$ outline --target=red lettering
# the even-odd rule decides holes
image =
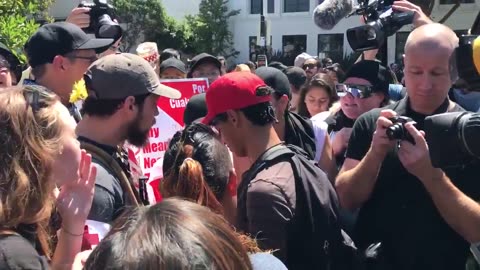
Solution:
[[[155,158],[151,158],[148,157],[144,158],[144,168],[147,169],[152,168],[157,160]]]

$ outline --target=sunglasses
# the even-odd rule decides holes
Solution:
[[[363,99],[372,96],[373,92],[373,90],[371,86],[362,85],[346,84],[338,84],[334,87],[336,87],[336,91],[338,96],[341,97],[345,96],[350,93],[354,97]]]
[[[304,66],[303,64],[303,68],[305,71],[308,67],[308,69],[313,69],[317,67],[317,65],[315,64],[305,64]]]

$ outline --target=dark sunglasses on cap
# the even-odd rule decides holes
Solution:
[[[373,90],[371,86],[362,85],[346,84],[337,84],[336,87],[336,91],[338,96],[341,97],[345,96],[348,94],[350,94],[355,97],[363,99],[372,96]]]
[[[307,68],[312,69],[317,67],[317,65],[312,63],[310,64],[305,64],[303,65],[303,69],[306,70]]]

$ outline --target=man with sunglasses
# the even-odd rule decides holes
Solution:
[[[407,269],[411,270],[430,269],[442,270],[453,269],[464,269],[469,252],[469,243],[480,242],[479,224],[480,216],[480,181],[478,181],[478,162],[467,162],[458,167],[433,168],[431,160],[427,142],[423,130],[426,117],[447,112],[456,112],[464,110],[448,98],[449,89],[456,78],[452,59],[455,49],[458,45],[458,38],[454,32],[444,25],[431,23],[417,28],[408,36],[405,47],[405,82],[408,95],[401,100],[382,109],[375,109],[359,117],[355,122],[342,169],[336,180],[336,187],[342,207],[349,209],[361,208],[354,232],[355,244],[361,249],[378,242],[382,242],[380,255],[375,263],[374,269]],[[415,121],[402,125],[404,131],[412,137],[408,139],[392,140],[387,136],[387,129],[393,125],[395,115],[408,117]]]
[[[92,63],[97,60],[97,55],[107,50],[113,44],[113,39],[98,39],[90,36],[83,32],[84,31],[75,24],[64,22],[57,22],[43,25],[32,35],[25,45],[25,50],[34,80],[25,80],[23,84],[36,84],[44,86],[58,95],[62,103],[69,108],[69,110],[78,123],[81,117],[74,105],[69,103],[70,95],[72,91],[74,83],[81,80],[85,72]]]
[[[354,122],[360,115],[373,109],[385,106],[389,103],[389,96],[388,94],[389,84],[393,82],[393,78],[386,68],[376,61],[366,60],[355,63],[347,74],[346,79],[342,84],[336,84],[337,93],[340,98],[340,110],[334,114],[329,116],[330,112],[320,114],[313,118],[316,120],[327,117],[325,121],[328,125],[328,131],[330,134],[332,142],[332,146],[337,163],[340,168],[343,163],[345,151],[346,150]]]
[[[303,69],[304,69],[307,75],[307,80],[310,81],[315,74],[317,74],[322,67],[320,62],[316,59],[312,57],[312,58],[306,60],[303,65]]]

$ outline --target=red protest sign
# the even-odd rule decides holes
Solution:
[[[158,104],[159,108],[161,109],[171,117],[179,124],[184,127],[183,116],[186,105],[192,96],[198,94],[205,92],[208,87],[208,81],[205,79],[185,79],[183,80],[165,80],[160,82],[163,84],[169,86],[180,91],[182,95],[180,99],[176,99],[160,98]]]
[[[163,157],[170,140],[176,132],[184,128],[183,117],[186,105],[192,96],[205,92],[208,88],[208,81],[205,79],[184,79],[180,80],[165,80],[160,83],[171,87],[180,91],[182,95],[178,100],[160,97],[158,102],[159,114],[155,117],[156,123],[151,129],[149,133],[149,140],[147,144],[141,148],[135,154],[136,158],[139,162],[143,175],[148,176],[147,187],[147,191],[149,198],[155,198],[156,203],[162,198],[158,191],[159,183],[163,176],[162,169]]]

